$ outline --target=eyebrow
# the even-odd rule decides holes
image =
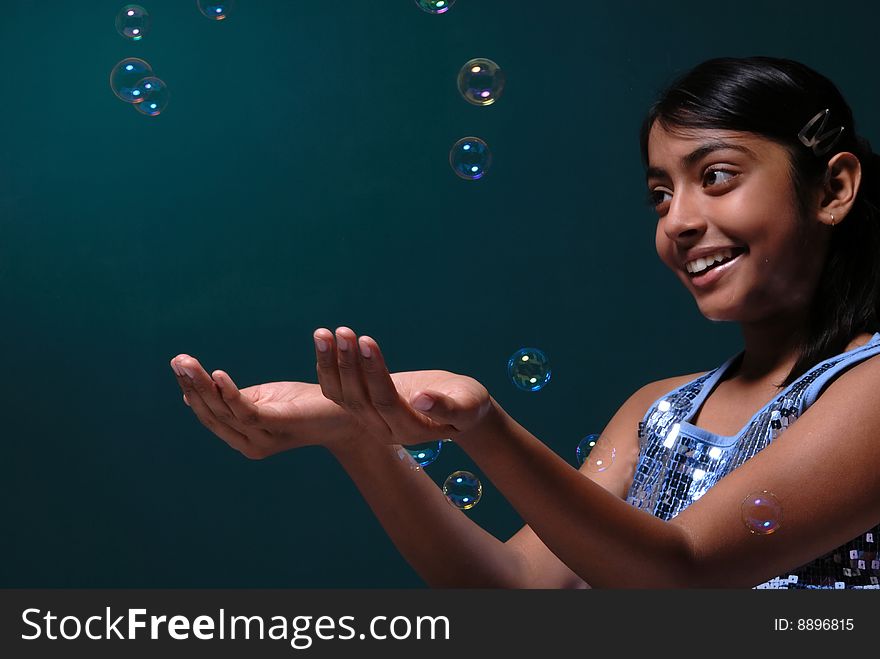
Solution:
[[[702,144],[690,153],[682,157],[680,161],[683,168],[688,169],[707,155],[715,151],[726,149],[738,151],[756,159],[757,157],[753,151],[742,145],[728,142],[719,139],[715,139]],[[661,178],[668,175],[666,171],[662,168],[656,167],[648,167],[646,171],[646,181],[653,177]]]

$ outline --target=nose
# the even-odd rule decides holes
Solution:
[[[670,240],[675,241],[681,238],[691,238],[704,230],[705,226],[697,199],[686,192],[680,192],[673,195],[663,223],[664,230]]]

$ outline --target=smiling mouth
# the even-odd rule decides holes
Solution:
[[[741,255],[747,252],[747,248],[740,247],[732,250],[731,258],[720,262],[715,262],[710,266],[696,273],[687,270],[686,266],[683,268],[688,277],[692,279],[703,276],[717,268],[728,264],[734,261]]]

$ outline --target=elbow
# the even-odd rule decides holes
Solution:
[[[675,530],[676,536],[673,544],[673,557],[669,578],[671,583],[664,587],[679,589],[694,589],[714,587],[704,568],[705,564],[701,557],[698,545],[691,533],[681,525],[676,524],[673,520],[670,524],[670,528]]]
[[[746,575],[734,565],[722,566],[700,547],[699,543],[688,530],[673,520],[670,524],[679,534],[677,570],[674,570],[676,583],[672,588],[686,589],[751,588],[753,579]]]

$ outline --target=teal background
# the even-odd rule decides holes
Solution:
[[[0,113],[0,267],[2,456],[0,460],[0,587],[425,587],[398,553],[341,467],[322,447],[308,447],[256,462],[245,459],[201,426],[182,400],[167,361],[182,351],[229,372],[240,386],[275,380],[316,381],[311,331],[345,325],[379,340],[392,370],[445,369],[478,378],[510,414],[572,464],[579,439],[602,428],[629,395],[649,380],[714,368],[741,347],[738,327],[708,321],[654,251],[655,214],[643,204],[644,180],[638,153],[638,125],[656,93],[677,74],[710,57],[763,54],[799,59],[835,80],[853,107],[861,132],[877,145],[876,3],[852,3],[843,18],[831,16],[827,3],[547,2],[461,0],[445,15],[423,14],[412,1],[241,0],[226,22],[209,21],[188,1],[145,1],[153,31],[139,43],[118,36],[113,18],[124,3],[3,0],[0,35],[3,83]],[[144,57],[172,91],[165,113],[146,118],[113,96],[108,73],[120,59]],[[498,61],[508,77],[503,97],[491,107],[471,107],[456,92],[457,70],[473,56]],[[506,378],[507,358],[523,346],[540,347],[552,360],[552,381],[538,393],[519,392]],[[450,145],[467,134],[487,140],[495,160],[484,180],[464,182],[453,174],[447,160]],[[503,540],[523,521],[486,479],[482,502],[466,514]],[[438,484],[454,469],[479,470],[457,446],[447,446],[428,472]]]

